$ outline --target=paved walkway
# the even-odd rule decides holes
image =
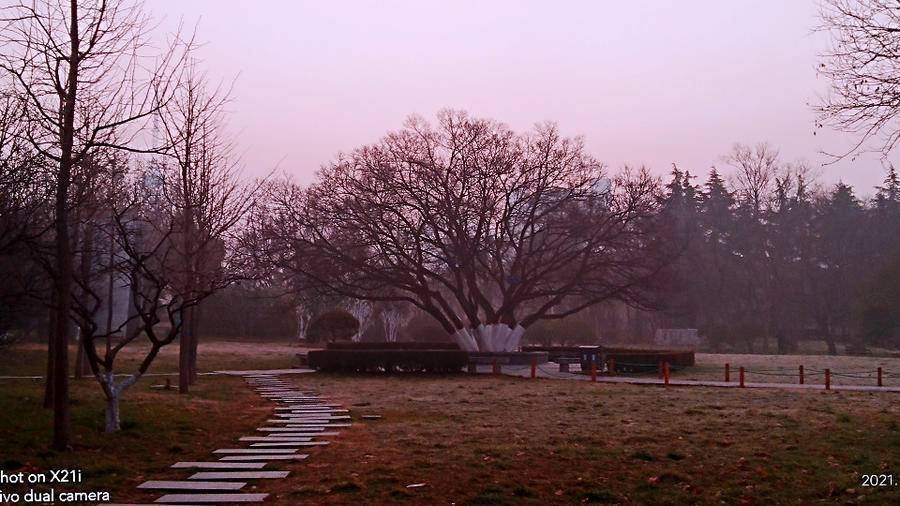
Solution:
[[[573,366],[573,371],[568,373],[558,371],[558,365],[552,362],[548,362],[539,365],[536,371],[536,376],[543,378],[570,380],[591,381],[590,374],[583,374]],[[804,384],[786,383],[745,382],[743,388],[801,390],[825,390],[824,384],[808,383]],[[657,378],[620,376],[597,376],[597,383],[608,383],[650,385],[663,386],[665,381]],[[669,386],[690,387],[740,388],[739,381],[686,380],[670,379]],[[852,385],[841,385],[831,384],[831,391],[850,391],[900,393],[900,387],[896,386]],[[502,374],[517,377],[531,377],[531,366],[503,366],[501,370]],[[478,366],[478,374],[492,374],[492,366]]]
[[[328,445],[325,439],[340,434],[327,429],[349,427],[350,412],[315,393],[297,390],[284,382],[280,376],[312,372],[308,370],[289,369],[290,370],[220,371],[216,373],[241,376],[263,397],[277,402],[267,426],[257,428],[254,433],[240,437],[234,448],[221,448],[210,452],[219,460],[182,462],[175,463],[171,467],[193,473],[184,480],[149,480],[139,485],[139,489],[160,491],[164,494],[155,500],[154,505],[173,504],[226,504],[263,502],[269,494],[263,492],[241,492],[249,482],[259,483],[259,488],[264,489],[265,480],[285,479],[290,471],[269,469],[277,466],[307,459],[309,454],[297,452],[303,449]]]

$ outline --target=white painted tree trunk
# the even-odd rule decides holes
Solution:
[[[372,306],[370,302],[362,300],[355,299],[348,304],[348,310],[356,319],[359,324],[358,330],[352,339],[355,342],[359,342],[363,333],[368,326],[372,310]]]
[[[385,337],[388,342],[396,342],[398,339],[400,327],[403,315],[400,311],[394,308],[387,308],[382,313],[382,318],[384,326]]]
[[[297,339],[301,341],[306,339],[306,335],[311,317],[310,311],[306,308],[298,305],[295,309],[297,320]]]
[[[111,372],[105,372],[97,378],[105,385],[106,400],[105,419],[105,432],[110,433],[117,432],[121,429],[120,408],[120,401],[122,393],[135,383],[137,382],[141,375],[137,374],[131,376],[117,384],[115,380],[115,375]]]
[[[457,330],[451,337],[464,351],[509,352],[518,350],[525,328],[519,325],[512,328],[505,324],[497,323],[498,324],[479,325],[476,329],[466,328]]]

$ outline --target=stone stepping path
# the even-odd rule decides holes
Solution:
[[[200,481],[163,481],[151,480],[138,485],[138,488],[143,489],[183,490],[194,491],[216,490],[217,491],[232,491],[241,489],[247,484],[243,482]]]
[[[234,471],[232,472],[198,472],[188,477],[189,480],[228,480],[235,479],[239,480],[256,479],[278,479],[287,477],[290,471]]]
[[[290,472],[283,470],[262,470],[270,465],[300,461],[308,458],[308,454],[297,453],[302,447],[327,446],[330,442],[313,439],[340,435],[338,431],[328,429],[351,427],[351,417],[348,410],[315,392],[301,391],[281,380],[278,375],[294,373],[290,371],[253,371],[242,375],[248,383],[260,396],[278,403],[272,416],[266,423],[277,425],[260,427],[256,430],[267,434],[243,436],[237,440],[250,444],[245,448],[222,448],[212,451],[213,455],[220,457],[218,461],[193,461],[177,462],[170,467],[196,471],[185,480],[150,480],[140,484],[138,489],[174,491],[156,499],[153,506],[171,505],[254,503],[264,501],[269,493],[236,493],[248,484],[247,480],[270,480],[287,478]]]
[[[265,493],[245,493],[241,494],[171,494],[163,496],[156,500],[156,504],[163,503],[175,504],[178,503],[186,504],[194,503],[209,504],[232,503],[240,503],[261,502],[269,495]]]

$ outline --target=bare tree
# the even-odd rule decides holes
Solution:
[[[195,60],[188,64],[185,79],[172,100],[160,110],[160,132],[164,143],[170,147],[163,165],[166,169],[165,199],[180,219],[178,253],[183,268],[180,278],[182,298],[189,299],[195,294],[208,292],[210,271],[218,269],[222,235],[243,218],[250,208],[259,184],[241,185],[238,161],[232,141],[225,133],[225,107],[230,99],[230,90],[221,85],[211,86]],[[195,304],[185,308],[180,339],[180,359],[179,392],[186,393],[196,378],[199,312],[199,305]]]
[[[820,124],[830,124],[841,130],[857,134],[859,139],[848,151],[832,155],[839,159],[858,151],[868,140],[879,139],[879,149],[885,154],[892,150],[900,138],[900,126],[896,122],[900,107],[900,12],[895,0],[823,0],[820,9],[821,24],[819,30],[831,35],[831,45],[820,57],[819,72],[830,81],[829,92],[816,107]]]
[[[582,140],[562,138],[554,125],[540,125],[533,133],[520,135],[493,121],[473,118],[461,112],[447,111],[439,115],[437,128],[416,117],[377,144],[361,148],[322,169],[317,183],[304,190],[288,182],[273,185],[271,202],[256,225],[260,248],[268,252],[272,263],[336,294],[359,299],[408,302],[433,316],[465,350],[508,350],[517,348],[524,329],[539,319],[563,318],[595,303],[614,298],[638,304],[645,301],[643,289],[654,280],[671,259],[671,251],[651,233],[656,225],[658,181],[645,173],[608,178],[602,165],[584,152]]]
[[[70,190],[73,168],[96,147],[143,151],[137,144],[141,123],[155,112],[170,94],[169,84],[174,82],[183,54],[171,48],[160,57],[149,55],[149,23],[139,4],[113,0],[36,0],[29,2],[16,2],[4,8],[0,30],[0,67],[10,80],[13,93],[26,98],[23,115],[29,124],[27,139],[40,155],[56,164],[54,229],[55,259],[51,275],[54,281],[55,327],[51,333],[51,353],[54,357],[54,449],[63,450],[69,446],[68,373],[68,330],[70,326],[69,309],[72,303],[73,257],[70,233]]]
[[[395,342],[398,340],[401,327],[407,322],[412,315],[404,307],[397,303],[386,303],[381,312],[381,317],[384,329],[385,339],[389,342]]]

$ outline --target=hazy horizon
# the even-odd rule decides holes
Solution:
[[[561,5],[533,2],[452,3],[391,1],[375,2],[267,1],[263,10],[245,3],[204,0],[177,3],[149,0],[147,6],[169,32],[182,21],[188,28],[197,24],[198,39],[206,44],[199,53],[212,77],[235,81],[230,126],[238,135],[238,146],[250,174],[261,174],[277,168],[310,182],[316,169],[342,152],[377,140],[413,113],[431,119],[442,108],[466,109],[472,115],[496,119],[521,132],[546,119],[557,122],[565,135],[582,135],[590,152],[613,168],[645,165],[664,177],[674,163],[704,179],[712,164],[724,167],[721,157],[736,143],[768,142],[779,149],[785,161],[805,160],[819,171],[823,185],[841,180],[855,186],[859,195],[869,195],[885,176],[880,154],[871,154],[819,168],[827,159],[820,151],[839,152],[855,139],[827,128],[815,131],[812,105],[826,88],[824,79],[816,76],[817,53],[829,43],[826,35],[812,32],[817,22],[815,0],[789,2],[712,1],[603,3],[574,2]]]

